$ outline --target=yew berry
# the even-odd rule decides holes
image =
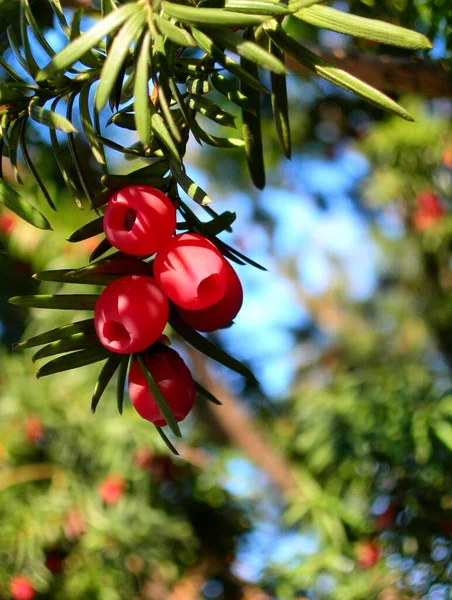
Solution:
[[[63,530],[66,537],[73,540],[81,537],[84,533],[86,528],[85,525],[85,520],[83,515],[80,510],[74,508],[66,517],[65,522],[63,526]]]
[[[195,398],[195,389],[190,371],[183,360],[176,351],[160,344],[147,352],[144,358],[147,366],[153,378],[177,421],[181,421],[186,418],[193,406]],[[134,407],[141,417],[158,426],[163,426],[167,424],[159,409],[154,396],[149,389],[139,363],[136,359],[130,368],[128,388],[131,401]]]
[[[113,194],[108,202],[104,216],[103,225],[105,234],[109,242],[119,250],[127,254],[137,256],[146,256],[154,253],[174,235],[176,224],[176,213],[175,208],[170,199],[160,191],[152,187],[141,185],[132,185],[117,191]]]
[[[47,552],[45,559],[45,565],[50,572],[55,573],[60,573],[63,568],[63,561],[66,556],[66,553],[58,549]]]
[[[226,326],[236,317],[242,305],[243,297],[243,290],[239,279],[235,271],[227,261],[227,285],[225,294],[217,303],[209,307],[200,310],[192,311],[180,308],[177,310],[185,322],[193,328],[199,331],[206,332],[210,332]]]
[[[227,262],[214,245],[207,239],[199,234],[185,233],[173,237],[165,247],[157,253],[154,263],[154,274],[162,290],[176,305],[189,310],[199,310],[209,307],[221,300],[226,291],[228,278]]]
[[[13,577],[10,581],[10,593],[13,600],[31,600],[35,595],[35,591],[30,580],[26,576],[18,575]]]
[[[154,459],[154,454],[147,448],[140,448],[135,451],[133,458],[133,462],[136,467],[142,470],[147,471],[151,469]]]
[[[117,503],[121,498],[125,491],[125,481],[123,477],[119,475],[110,475],[100,484],[99,489],[99,494],[103,502],[108,505],[112,505]]]
[[[44,427],[42,421],[40,417],[36,415],[29,415],[26,420],[25,427],[25,434],[27,439],[29,443],[34,444],[39,444],[43,438],[44,432]]]
[[[429,229],[436,225],[436,223],[442,219],[447,212],[439,197],[433,193],[428,191],[424,191],[417,194],[416,201],[417,208],[413,215],[413,224],[415,229],[419,231]]]
[[[134,353],[139,352],[147,348],[157,340],[165,327],[168,317],[168,301],[152,277],[143,275],[128,275],[117,279],[106,287],[97,300],[94,316],[95,329],[100,342],[110,351],[121,354]]]
[[[380,557],[380,551],[378,547],[374,542],[370,541],[363,541],[358,543],[355,550],[357,559],[357,564],[360,569],[366,570],[372,567],[379,561]]]

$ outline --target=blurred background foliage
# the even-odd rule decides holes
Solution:
[[[55,167],[44,129],[32,129],[33,158],[59,209],[51,216],[54,232],[37,231],[5,210],[0,213],[0,237],[8,252],[1,255],[0,490],[0,597],[65,599],[238,600],[304,599],[321,600],[445,600],[452,595],[452,476],[449,469],[452,449],[452,320],[450,254],[452,239],[452,104],[449,98],[424,99],[421,87],[400,101],[417,118],[415,125],[387,116],[328,84],[294,75],[289,88],[294,155],[291,163],[280,159],[268,106],[262,105],[269,185],[263,193],[252,190],[241,151],[188,147],[188,166],[214,199],[217,210],[236,210],[238,217],[233,234],[224,237],[268,268],[267,274],[240,268],[247,300],[235,326],[212,337],[253,367],[262,385],[258,390],[196,355],[174,339],[187,361],[224,403],[212,409],[200,399],[195,414],[186,421],[180,459],[171,458],[153,431],[128,405],[122,417],[117,414],[112,388],[94,417],[88,409],[96,366],[37,381],[29,354],[13,352],[13,342],[69,321],[65,314],[8,306],[8,296],[59,290],[56,284],[39,284],[30,276],[38,270],[83,266],[94,246],[91,241],[71,245],[64,240],[90,217],[75,208]],[[413,27],[434,38],[433,57],[447,59],[452,46],[450,10],[447,0],[387,1],[356,0],[349,3],[355,12]],[[322,31],[312,42],[347,52],[379,53],[383,48]],[[0,3],[0,23],[15,22],[13,2]],[[12,577],[25,576],[20,593],[12,585]],[[116,163],[117,170],[125,172],[138,165]],[[27,194],[38,195],[30,179]],[[313,36],[307,25],[301,35]]]

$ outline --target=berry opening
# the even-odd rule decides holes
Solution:
[[[198,286],[197,291],[197,298],[202,300],[205,299],[209,299],[212,303],[217,301],[219,296],[219,275],[216,273],[210,275],[201,281]]]
[[[132,230],[134,226],[135,222],[137,218],[137,211],[125,205],[121,205],[117,204],[114,212],[110,219],[110,227],[117,231],[124,231],[128,232]]]
[[[117,343],[122,346],[131,342],[131,338],[128,332],[124,326],[118,321],[110,320],[111,321],[106,321],[103,327],[103,334],[106,339],[108,343],[113,344]]]
[[[126,231],[130,231],[132,230],[135,223],[137,217],[137,213],[134,209],[130,208],[128,208],[124,219],[124,230]]]

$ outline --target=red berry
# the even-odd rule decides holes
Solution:
[[[59,550],[50,550],[46,555],[45,561],[45,565],[50,572],[55,573],[61,573],[63,566],[63,561],[66,555],[65,553]]]
[[[10,593],[13,600],[30,600],[35,596],[35,591],[32,585],[30,580],[24,576],[18,575],[13,577],[10,581]]]
[[[38,416],[32,415],[28,415],[25,425],[25,434],[28,441],[33,444],[38,444],[42,439],[44,432],[44,427],[41,418]]]
[[[357,563],[360,568],[364,570],[368,569],[372,567],[379,561],[380,557],[380,551],[377,545],[370,541],[364,541],[357,544],[356,551]]]
[[[239,279],[235,271],[230,264],[226,262],[227,266],[227,287],[224,296],[215,304],[209,307],[196,311],[192,311],[179,308],[178,311],[186,323],[198,331],[206,332],[210,332],[228,325],[237,315],[242,305],[243,297],[243,290]]]
[[[156,383],[178,422],[184,420],[192,408],[195,400],[195,387],[189,370],[182,358],[171,348],[160,346],[146,353],[145,362]],[[134,361],[130,369],[128,389],[131,401],[140,416],[158,426],[163,426],[167,424],[160,411],[153,395],[149,389],[138,361]]]
[[[0,231],[6,235],[7,235],[15,228],[17,220],[15,216],[13,215],[6,214],[2,214],[1,216],[0,214]]]
[[[74,508],[67,516],[63,528],[65,536],[69,539],[77,539],[82,536],[85,531],[85,522],[83,514],[78,510]]]
[[[419,193],[416,199],[417,208],[413,215],[413,224],[415,229],[419,231],[422,230],[426,230],[431,228],[440,220],[444,217],[447,211],[437,195],[428,191],[424,191]]]
[[[125,489],[125,481],[123,477],[119,475],[110,475],[100,484],[99,489],[99,494],[101,498],[104,503],[109,505],[116,504],[120,500],[124,493]]]
[[[186,233],[174,236],[162,250],[158,252],[154,262],[154,274],[163,291],[176,305],[189,310],[200,310],[208,307],[220,301],[226,291],[228,278],[227,263],[221,254],[212,243],[201,235],[190,233]]]
[[[154,454],[147,448],[140,448],[136,450],[133,456],[133,462],[136,467],[140,469],[145,471],[150,470],[153,464],[154,460]]]
[[[394,524],[396,518],[399,511],[398,507],[392,504],[389,504],[385,511],[376,517],[375,522],[378,529],[382,530],[386,529],[390,529]]]
[[[100,341],[108,350],[121,354],[134,353],[139,352],[147,348],[157,340],[165,327],[168,317],[168,301],[152,277],[143,275],[128,275],[115,280],[106,287],[97,300],[94,316],[94,322],[97,335]]]
[[[152,254],[168,241],[174,233],[176,225],[176,213],[175,208],[170,199],[160,191],[152,187],[141,185],[131,185],[115,192],[108,202],[105,213],[103,223],[104,232],[109,242],[119,250],[127,254],[137,256],[144,256]]]

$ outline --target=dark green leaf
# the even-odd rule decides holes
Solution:
[[[20,5],[20,28],[22,48],[25,56],[25,60],[27,65],[27,70],[34,80],[39,70],[39,66],[36,61],[30,46],[30,42],[28,36],[28,31],[27,22],[25,14],[25,4],[23,0],[21,0]]]
[[[195,79],[191,78],[187,79],[186,84],[186,89],[189,94],[198,95],[205,94],[212,90],[212,86],[204,76],[203,78],[197,78]]]
[[[22,55],[20,51],[20,46],[17,39],[13,28],[10,25],[7,29],[7,34],[9,45],[9,47],[13,53],[16,59],[24,70],[28,73],[28,66],[26,61]]]
[[[231,226],[236,220],[236,213],[228,211],[226,211],[221,214],[217,216],[209,222],[203,224],[203,229],[211,236],[216,236],[220,233],[224,231],[232,231]]]
[[[80,37],[82,35],[80,29],[81,21],[84,15],[84,11],[83,8],[79,8],[74,11],[71,23],[70,34],[70,40],[73,41]],[[102,65],[100,58],[93,50],[88,50],[77,60],[84,65],[92,69],[99,69]]]
[[[34,362],[38,360],[59,354],[65,353],[90,347],[94,345],[99,345],[99,341],[95,333],[76,333],[69,337],[58,340],[44,346],[33,355],[32,360]]]
[[[269,19],[269,17],[265,15],[236,13],[215,8],[204,8],[185,6],[172,2],[162,1],[162,8],[166,14],[182,22],[198,25],[207,25],[213,27],[246,27],[260,24]]]
[[[148,176],[135,176],[133,173],[129,175],[107,175],[102,177],[101,181],[104,186],[108,188],[113,189],[124,187],[124,185],[147,185],[161,189],[167,184],[169,178]]]
[[[29,0],[22,0],[24,8],[25,15],[28,22],[33,33],[43,49],[50,57],[54,57],[55,53],[53,49],[47,41],[44,33],[38,24],[33,14],[30,7]]]
[[[199,394],[203,396],[213,403],[217,405],[222,405],[222,403],[210,392],[200,384],[198,382],[194,381],[194,383],[196,390]]]
[[[178,164],[181,164],[181,158],[178,150],[162,118],[158,113],[154,113],[151,118],[151,124],[152,130],[161,143],[165,148],[167,152],[166,156],[174,161]]]
[[[211,75],[211,81],[216,90],[224,95],[232,102],[244,110],[256,114],[256,108],[247,96],[246,97],[239,88],[239,80],[221,75],[223,74],[215,73]]]
[[[123,411],[123,407],[125,388],[127,373],[130,360],[130,356],[123,356],[119,368],[117,382],[117,404],[118,412],[122,415]]]
[[[205,337],[188,326],[176,312],[173,310],[170,319],[170,323],[174,330],[184,339],[199,351],[241,375],[253,383],[257,383],[255,376],[247,367],[220,348],[216,346]]]
[[[124,24],[121,28],[119,32],[115,37],[101,72],[100,81],[95,96],[95,103],[96,109],[100,111],[106,104],[114,87],[122,66],[129,54],[129,49],[132,43],[137,41],[144,27],[146,18],[146,13],[141,9],[133,14]],[[119,10],[109,15],[113,16],[118,14]]]
[[[8,302],[17,306],[38,308],[68,310],[94,310],[99,295],[77,295],[73,294],[69,295],[59,295],[45,294],[43,295],[17,296],[9,299]]]
[[[69,29],[68,24],[65,18],[63,10],[59,0],[49,0],[52,9],[56,17],[59,24],[66,36],[69,36]]]
[[[179,456],[179,453],[166,435],[162,428],[156,426],[156,429],[159,435],[165,444],[171,452],[177,456]]]
[[[385,44],[416,50],[427,50],[432,48],[432,44],[424,35],[393,24],[372,19],[362,17],[345,12],[326,6],[312,6],[301,10],[294,14],[294,16],[317,27],[327,29],[354,37],[362,38],[379,42]]]
[[[45,185],[35,167],[28,152],[26,140],[26,128],[27,120],[28,119],[24,118],[21,129],[20,134],[20,145],[25,163],[32,174],[35,181],[38,187],[45,198],[50,207],[54,210],[56,210],[55,205]]]
[[[37,81],[44,81],[65,70],[80,59],[84,54],[90,50],[107,35],[122,25],[122,23],[136,13],[142,10],[142,7],[136,3],[129,3],[122,6],[116,11],[110,13],[87,32],[83,34],[71,43],[55,56],[53,60],[43,69],[37,74]]]
[[[242,110],[242,127],[245,150],[248,168],[252,181],[257,188],[263,189],[266,181],[262,137],[260,113],[260,94],[254,89],[248,86],[242,79],[241,84],[241,91],[247,97],[254,108],[254,114],[248,111]],[[241,62],[241,67],[256,78],[259,76],[258,69],[254,63],[242,57]],[[251,31],[248,35],[252,36]]]
[[[92,82],[89,82],[84,85],[79,95],[79,110],[82,127],[92,152],[97,162],[102,165],[106,165],[106,161],[104,149],[95,132],[92,122],[90,112],[90,102],[89,95]]]
[[[82,367],[104,360],[109,357],[111,353],[101,346],[96,346],[94,347],[78,351],[59,357],[45,364],[37,373],[37,378],[48,376],[52,374]]]
[[[249,14],[257,14],[275,16],[287,14],[288,10],[287,2],[279,0],[226,0],[224,6],[225,10],[229,10]]]
[[[148,368],[144,359],[141,355],[137,355],[137,359],[149,389],[162,415],[173,434],[182,438],[179,426],[158,385],[155,381],[149,369]]]
[[[223,30],[212,32],[212,37],[215,43],[222,46],[255,64],[273,73],[284,75],[288,72],[280,58],[269,52],[254,42],[248,40]]]
[[[91,409],[92,413],[95,413],[97,406],[108,384],[123,361],[123,355],[113,354],[107,360],[102,368],[95,386],[91,404]]]
[[[68,239],[69,242],[79,242],[90,238],[102,233],[103,229],[103,215],[90,222],[84,225],[73,233],[71,235]]]
[[[104,238],[93,251],[90,256],[89,258],[89,262],[92,262],[101,256],[112,248],[112,246],[109,241],[105,238]]]
[[[279,142],[283,153],[287,158],[291,159],[291,140],[289,120],[289,114],[287,90],[286,75],[278,75],[271,72],[271,98],[273,114]],[[277,45],[270,40],[270,51],[284,62],[284,54]]]
[[[161,34],[167,37],[178,46],[192,47],[196,46],[196,43],[191,35],[184,29],[175,25],[174,24],[155,13],[154,12],[153,18],[156,25]]]
[[[286,33],[279,25],[275,25],[274,28],[267,27],[267,33],[276,44],[284,51],[291,56],[298,62],[319,76],[347,90],[364,98],[368,101],[382,109],[393,113],[409,121],[413,121],[412,117],[399,105],[387,96],[353,76],[327,62],[297,42]]]
[[[32,225],[40,229],[51,230],[52,228],[48,221],[37,209],[24,199],[14,190],[5,183],[0,181],[0,203],[6,206],[10,210],[16,214],[21,218]]]
[[[238,251],[221,240],[217,240],[217,243],[222,252],[222,253],[226,255],[240,264],[246,263],[258,269],[263,271],[267,271],[267,269],[261,265]],[[241,260],[236,261],[237,258]]]
[[[9,158],[13,171],[15,179],[20,185],[22,182],[19,172],[17,164],[17,156],[18,148],[20,141],[20,136],[22,125],[23,119],[17,119],[13,124],[11,128],[8,133],[8,142]]]
[[[141,141],[145,147],[148,145],[151,135],[151,106],[149,94],[149,80],[150,76],[149,67],[149,61],[151,38],[151,32],[147,31],[139,49],[139,53],[136,65],[134,87],[134,107],[135,113],[134,118],[134,122]]]
[[[92,318],[68,324],[48,331],[21,342],[15,346],[15,349],[21,350],[49,343],[58,340],[66,339],[77,333],[83,333],[94,332],[94,321]]]
[[[234,116],[220,108],[220,107],[207,98],[202,96],[189,96],[188,103],[189,107],[198,112],[202,115],[221,125],[228,127],[235,127]]]
[[[178,183],[187,194],[190,198],[199,204],[203,205],[208,204],[212,202],[211,198],[199,187],[186,173],[179,170],[175,170],[174,175]]]
[[[254,77],[233,60],[224,53],[222,49],[217,46],[206,34],[192,27],[191,29],[193,36],[201,49],[214,59],[217,62],[242,81],[246,82],[249,86],[261,92],[267,93],[270,91],[255,77]]]
[[[85,178],[74,136],[72,133],[68,133],[67,136],[68,145],[73,165],[84,193],[92,205],[93,196],[88,183]],[[73,92],[69,97],[67,103],[66,118],[72,123],[72,119],[73,107],[77,92]],[[75,196],[76,205],[80,208],[83,208],[80,200]]]
[[[36,96],[29,104],[29,116],[35,121],[44,125],[49,128],[56,129],[68,133],[76,133],[77,130],[70,121],[61,115],[51,110],[48,110],[39,105],[39,100]]]
[[[235,148],[239,148],[244,146],[244,140],[237,138],[224,138],[211,135],[207,132],[194,121],[193,121],[191,125],[193,133],[197,135],[200,140],[214,147]]]
[[[67,188],[72,197],[74,198],[77,204],[81,205],[81,199],[83,195],[83,190],[81,194],[78,186],[77,186],[73,176],[64,163],[63,156],[56,132],[54,129],[50,129],[49,132],[51,143],[55,159],[65,182]],[[52,110],[54,110],[60,98],[56,98],[52,105]]]

